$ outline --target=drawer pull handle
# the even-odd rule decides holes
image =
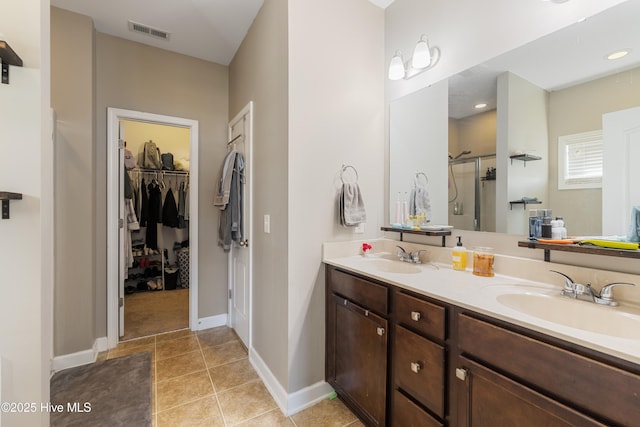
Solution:
[[[411,319],[416,322],[420,320],[421,316],[420,312],[414,311],[412,311],[411,314]]]
[[[416,362],[411,362],[411,371],[415,373],[419,373],[421,367],[420,363]]]
[[[455,373],[457,378],[462,381],[466,381],[467,375],[467,370],[463,368],[456,368],[456,369]]]
[[[383,336],[385,332],[385,329],[381,327],[377,327],[377,333],[379,336]]]

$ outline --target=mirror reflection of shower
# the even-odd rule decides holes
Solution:
[[[449,152],[449,207],[448,214],[449,224],[459,229],[482,231],[495,231],[495,196],[496,188],[495,184],[496,174],[495,170],[496,162],[495,154],[467,157],[472,151],[466,150],[454,156]]]

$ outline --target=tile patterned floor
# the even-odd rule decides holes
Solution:
[[[171,426],[230,426],[347,427],[359,427],[364,426],[341,401],[328,399],[289,417],[284,416],[249,362],[246,351],[233,331],[225,326],[198,332],[183,330],[122,342],[114,349],[100,354],[99,359],[109,359],[148,350],[152,353],[153,415],[153,425],[158,427]]]

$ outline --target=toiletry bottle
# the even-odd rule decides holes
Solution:
[[[402,224],[407,226],[408,222],[408,218],[409,214],[408,203],[407,193],[405,192],[404,198],[402,202]]]
[[[401,197],[400,192],[398,192],[395,207],[395,224],[401,224],[402,222],[402,214]]]
[[[453,266],[454,270],[462,271],[466,271],[467,259],[467,255],[466,248],[462,246],[461,236],[457,236],[458,241],[456,245],[453,249],[452,254]]]

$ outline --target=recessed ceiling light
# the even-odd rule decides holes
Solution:
[[[481,109],[486,107],[488,105],[485,103],[479,103],[474,106],[475,109]]]
[[[622,58],[630,53],[630,49],[625,49],[617,51],[611,53],[606,56],[606,59],[610,60],[614,60]]]

